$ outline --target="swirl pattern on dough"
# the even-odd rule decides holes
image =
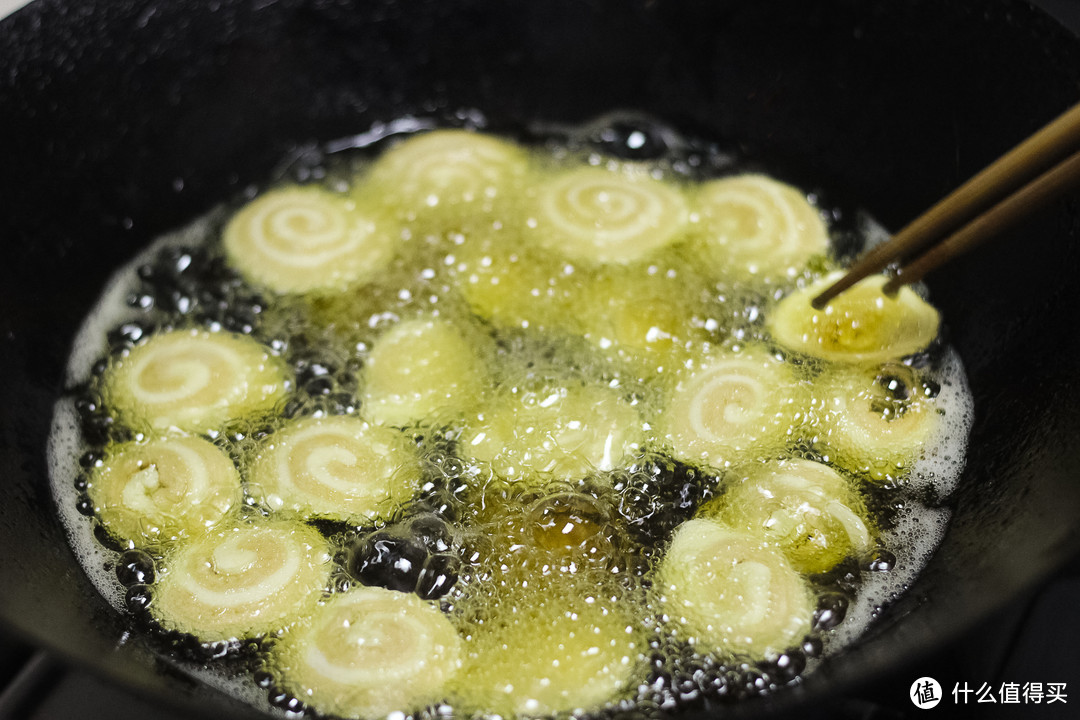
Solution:
[[[314,187],[288,187],[264,193],[236,213],[225,229],[223,242],[230,261],[249,279],[278,293],[293,293],[339,289],[374,276],[391,261],[392,245],[389,234],[372,219],[360,214],[348,198]]]
[[[434,606],[412,595],[375,587],[359,587],[345,593],[332,596],[312,612],[310,618],[287,634],[275,647],[270,667],[286,690],[326,712],[346,717],[382,717],[393,711],[407,712],[443,699],[443,688],[461,666],[461,641],[449,620]]]
[[[389,515],[410,498],[419,485],[420,470],[415,451],[398,431],[371,425],[355,416],[305,418],[291,423],[272,435],[254,462],[250,476],[249,491],[274,511],[285,509],[302,515],[360,522],[368,522]]]
[[[732,527],[740,529],[780,549],[798,571],[808,574],[826,572],[846,557],[867,552],[872,545],[865,506],[846,479],[828,465],[801,459],[790,459],[758,467],[735,483],[727,483],[723,494],[718,497],[718,508],[703,507],[701,515],[714,515]]]
[[[138,544],[167,542],[184,536],[195,536],[215,526],[242,500],[242,493],[239,473],[227,453],[210,442],[199,437],[176,436],[153,439],[144,443],[128,442],[111,448],[104,463],[95,470],[87,489],[98,518],[112,534]]]
[[[609,171],[586,166],[558,175],[540,187],[537,200],[537,225],[539,241],[566,259],[594,263],[631,263],[672,242],[684,229],[688,216],[686,203],[677,190],[644,174]]]
[[[370,182],[384,189],[387,195],[406,206],[411,215],[419,211],[444,210],[457,206],[470,206],[475,203],[489,203],[514,188],[516,179],[524,173],[528,163],[523,149],[509,142],[463,130],[440,130],[412,137],[385,153],[371,169]]]
[[[689,372],[677,384],[659,418],[660,429],[672,446],[675,456],[689,462],[703,462],[719,468],[761,454],[770,454],[784,447],[797,425],[804,421],[808,399],[805,388],[798,382],[787,365],[760,351],[745,351],[711,358]]]
[[[823,374],[818,386],[824,403],[819,423],[820,443],[840,466],[878,481],[899,477],[909,468],[940,423],[938,412],[910,367],[891,362],[876,369],[841,369]],[[902,398],[888,386],[897,385]]]
[[[741,279],[761,279],[791,277],[802,271],[811,257],[824,254],[828,249],[828,232],[819,214],[799,190],[761,175],[745,175],[712,181],[703,185],[695,197],[697,225],[694,245],[712,274],[731,275]]]
[[[228,421],[268,410],[286,393],[288,382],[283,363],[253,339],[242,335],[193,329],[170,331],[153,335],[114,362],[107,372],[104,382],[105,402],[134,423],[145,423],[157,430],[178,429],[193,432],[206,432],[218,429]]]
[[[697,644],[723,652],[743,654],[756,658],[783,651],[799,642],[810,630],[814,607],[810,588],[779,551],[771,548],[761,540],[708,519],[692,519],[679,526],[660,565],[658,583],[666,613]]]
[[[331,566],[327,541],[314,529],[298,523],[271,521],[236,525],[205,535],[175,549],[164,560],[165,571],[155,586],[150,610],[164,627],[194,635],[205,642],[258,636],[279,630],[309,612],[328,585]]]

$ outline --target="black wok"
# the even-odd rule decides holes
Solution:
[[[829,201],[866,208],[892,230],[1080,97],[1080,42],[1023,3],[1000,0],[838,0],[677,2],[673,0],[442,0],[438,1],[238,0],[155,2],[131,0],[42,0],[0,25],[0,453],[0,617],[4,631],[18,634],[154,698],[194,705],[214,714],[246,711],[171,669],[95,593],[69,550],[54,512],[46,478],[45,440],[73,334],[112,270],[158,234],[175,228],[266,175],[297,143],[331,140],[407,114],[438,116],[463,108],[479,108],[497,129],[519,127],[533,119],[577,122],[616,108],[643,110],[687,131],[738,147],[791,182],[828,190]],[[1075,199],[1057,205],[988,249],[931,278],[928,284],[970,373],[977,416],[953,523],[944,542],[910,592],[889,607],[868,637],[806,679],[805,686],[741,709],[752,715],[817,701],[894,669],[970,628],[1069,559],[1080,546],[1080,336],[1072,320],[1080,303],[1080,220]],[[901,677],[895,691],[904,693],[914,677]]]

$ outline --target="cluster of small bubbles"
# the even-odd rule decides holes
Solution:
[[[677,526],[692,517],[698,507],[712,496],[717,479],[706,472],[661,455],[645,457],[624,469],[612,473],[612,485],[618,494],[618,512],[625,521],[630,533],[645,547],[656,548],[663,547]]]
[[[216,323],[228,331],[249,334],[257,328],[265,301],[260,295],[245,284],[219,253],[215,253],[205,246],[187,247],[170,246],[166,248],[151,261],[139,267],[136,271],[142,285],[128,297],[128,305],[147,311],[153,309],[177,322],[182,317],[199,324]],[[139,324],[131,324],[133,331]]]
[[[329,592],[342,593],[362,583],[411,593],[482,621],[484,603],[515,584],[543,585],[571,577],[604,577],[649,595],[645,624],[652,635],[650,671],[635,694],[593,714],[597,717],[656,718],[677,710],[711,712],[720,705],[766,694],[793,682],[827,649],[829,636],[865,604],[866,584],[893,574],[898,558],[883,547],[809,579],[818,599],[811,633],[798,646],[765,661],[751,663],[714,655],[667,634],[659,602],[648,587],[654,566],[676,529],[721,489],[719,471],[697,468],[649,451],[621,468],[581,479],[544,483],[506,481],[488,464],[467,459],[458,445],[459,426],[404,428],[419,452],[423,479],[417,497],[386,519],[362,528],[320,519],[309,522],[330,541],[334,563]],[[204,222],[205,246],[190,238],[168,244],[138,262],[126,299],[130,312],[107,330],[108,353],[124,353],[161,328],[197,325],[253,335],[290,366],[295,385],[271,416],[235,422],[211,435],[243,471],[267,439],[292,417],[365,414],[359,400],[365,361],[383,333],[415,315],[447,318],[492,341],[481,359],[494,370],[490,385],[530,404],[576,382],[608,385],[644,414],[658,399],[652,380],[622,350],[603,356],[596,349],[606,338],[557,336],[528,327],[508,329],[474,316],[454,286],[455,274],[476,271],[464,261],[467,239],[461,231],[415,227],[401,233],[403,251],[371,286],[334,295],[268,298],[247,284],[225,262],[215,243],[224,214]],[[578,128],[533,130],[547,142],[553,164],[587,162],[601,167],[648,160],[656,176],[671,180],[702,180],[742,167],[735,153],[683,137],[649,118],[619,113]],[[692,342],[736,348],[766,340],[764,318],[791,287],[803,287],[826,267],[820,263],[755,291],[721,281],[697,292],[691,325],[698,333]],[[79,456],[74,482],[68,483],[76,513],[94,518],[86,484],[108,444],[140,436],[109,413],[92,386],[76,398],[76,417],[89,449]],[[123,604],[138,618],[147,618],[163,548],[123,548],[96,522],[92,536],[117,559],[107,566],[122,589]],[[887,406],[899,408],[914,395],[933,399],[952,390],[936,382],[942,349],[940,344],[883,369],[877,378]],[[913,506],[932,499],[910,491],[896,473],[877,484],[859,486],[877,528],[905,538],[913,532]],[[339,192],[350,192],[349,177],[361,164],[328,165],[320,149],[306,148],[291,158],[280,175],[302,182],[325,179]],[[186,635],[176,646],[185,657],[214,661],[266,651],[262,645],[203,644]],[[277,686],[270,672],[248,674],[268,694],[269,704],[291,715],[318,713]],[[829,463],[814,439],[793,435],[789,456]],[[271,515],[249,487],[239,516],[249,519]],[[821,362],[786,357],[806,383],[820,374]],[[484,209],[485,232],[503,230],[505,218]],[[427,708],[418,717],[450,717],[454,709],[444,705]],[[565,263],[560,279],[587,275],[587,267]],[[841,237],[840,255],[861,239],[862,229]],[[874,617],[891,593],[875,592]],[[829,208],[831,224],[855,221]],[[917,474],[918,487],[929,487],[933,471]],[[109,363],[101,359],[93,369],[99,376]],[[467,113],[457,120],[469,126],[475,118]],[[368,165],[376,147],[358,162]]]

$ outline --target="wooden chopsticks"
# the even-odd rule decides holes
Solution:
[[[884,287],[885,293],[893,293],[903,285],[917,281],[942,264],[970,249],[989,237],[1014,225],[1032,212],[1080,184],[1080,108],[1077,104],[973,177],[885,242],[869,250],[836,282],[813,300],[813,307],[820,309],[836,296],[867,276],[881,271],[892,262],[909,260]],[[932,245],[922,256],[916,255]]]

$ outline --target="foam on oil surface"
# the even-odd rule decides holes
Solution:
[[[883,606],[912,583],[942,537],[948,523],[948,511],[910,501],[914,497],[927,497],[935,506],[953,491],[963,466],[964,449],[972,418],[971,400],[959,358],[947,349],[932,376],[942,387],[934,403],[945,418],[932,444],[913,468],[904,491],[906,508],[885,536],[884,545],[897,556],[890,572],[863,571],[861,584],[849,606],[845,621],[822,637],[828,653],[838,651],[859,637]],[[455,271],[469,273],[485,265],[482,257],[472,266],[455,257],[452,243],[445,258],[434,260],[424,254],[439,238],[409,238],[413,251],[424,258],[416,268],[398,262],[387,271],[389,289],[344,302],[330,301],[327,311],[343,319],[332,331],[322,330],[304,336],[313,347],[336,345],[349,351],[324,353],[330,360],[327,368],[312,370],[309,358],[296,359],[296,372],[312,385],[300,392],[303,413],[355,413],[357,389],[349,354],[362,363],[387,326],[418,313],[450,318],[479,338],[487,330],[449,290]],[[505,364],[492,380],[496,386],[528,392],[534,383],[572,383],[582,378],[602,379],[646,410],[658,402],[656,389],[647,381],[632,374],[613,377],[605,364],[590,365],[590,353],[608,350],[611,341],[599,331],[585,341],[567,339],[531,345],[526,335],[515,336],[501,347],[489,346],[481,353],[484,362]],[[88,446],[80,435],[80,420],[74,397],[63,398],[56,406],[49,448],[53,493],[62,519],[85,570],[100,593],[119,611],[125,606],[124,589],[113,572],[118,554],[101,546],[94,536],[94,520],[77,511],[79,459]],[[219,208],[180,231],[163,237],[116,274],[79,332],[68,366],[68,387],[81,386],[91,380],[95,363],[107,353],[106,333],[124,323],[148,319],[147,310],[130,304],[141,284],[136,271],[170,249],[197,247],[214,242],[213,230],[226,212]],[[732,339],[753,338],[755,322],[769,301],[752,295],[719,306],[716,315],[701,319],[701,327],[714,334],[730,329]],[[264,709],[280,712],[267,704],[266,695],[249,675],[226,675],[196,663],[175,661],[209,684]],[[297,332],[296,318],[263,313],[263,333],[272,336]],[[491,493],[490,469],[466,463],[465,474]],[[228,441],[235,459],[241,460],[254,451],[254,440],[242,437]],[[858,228],[871,245],[886,235],[880,227],[865,221]],[[497,592],[498,580],[491,578],[476,583]],[[431,449],[433,465],[447,462]],[[683,298],[680,302],[692,305],[696,298]]]

